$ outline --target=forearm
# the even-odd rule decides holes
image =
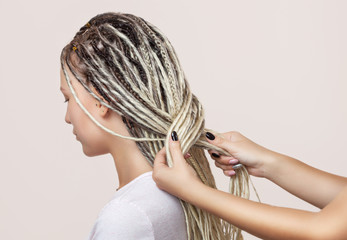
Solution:
[[[328,224],[325,217],[323,222],[318,213],[315,213],[292,209],[272,206],[244,199],[208,187],[202,184],[198,184],[194,189],[189,190],[182,196],[184,200],[198,207],[218,216],[236,226],[254,235],[263,239],[279,239],[284,240],[288,239],[292,240],[307,239],[330,239],[321,233],[320,222]]]
[[[347,184],[347,178],[331,174],[312,167],[298,160],[283,154],[272,152],[268,166],[265,172],[265,177],[294,195],[320,208],[322,208],[328,204]]]

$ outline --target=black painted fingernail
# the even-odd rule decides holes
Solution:
[[[206,137],[211,140],[214,140],[215,138],[215,137],[212,133],[208,132],[206,132]]]
[[[212,153],[212,157],[213,156],[217,158],[221,157],[217,154],[215,153]]]
[[[171,135],[173,141],[177,141],[178,139],[178,137],[176,131],[173,131]]]

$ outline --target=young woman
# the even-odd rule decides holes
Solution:
[[[77,32],[72,41],[63,48],[61,55],[61,90],[68,103],[65,121],[72,126],[77,139],[82,145],[84,153],[88,156],[111,154],[114,160],[119,180],[119,188],[110,202],[102,209],[88,239],[187,239],[230,239],[232,233],[229,225],[213,215],[182,201],[157,188],[151,176],[152,167],[155,156],[159,150],[168,144],[173,129],[177,129],[182,139],[184,151],[190,151],[189,163],[194,166],[194,170],[202,181],[210,187],[215,187],[214,180],[202,148],[211,147],[204,137],[204,120],[203,109],[199,101],[191,92],[174,50],[169,41],[156,27],[141,18],[130,14],[116,13],[104,13],[93,18]]]
[[[218,155],[214,150],[209,151],[217,166],[223,169],[224,173],[229,176],[235,173],[233,165],[240,163],[247,167],[250,174],[254,176],[267,178],[298,197],[322,209],[318,213],[280,207],[276,207],[237,197],[208,187],[201,183],[192,169],[185,161],[182,154],[179,140],[171,140],[170,145],[173,161],[173,167],[169,168],[166,164],[166,153],[163,149],[158,153],[155,160],[153,177],[160,188],[218,216],[252,234],[263,239],[293,240],[298,239],[331,240],[329,239],[340,240],[347,239],[347,178],[335,175],[316,169],[288,156],[274,152],[255,143],[237,132],[229,132],[215,136],[207,131],[206,136],[209,142],[227,151],[231,156]]]
[[[151,172],[152,168],[134,142],[130,140],[114,137],[101,129],[93,123],[85,113],[81,110],[68,87],[64,74],[62,72],[61,77],[61,90],[65,97],[68,104],[65,121],[73,126],[73,133],[78,141],[82,144],[83,152],[88,156],[95,156],[110,153],[114,160],[118,175],[119,183],[118,191],[114,195],[112,199],[102,210],[90,234],[89,239],[97,240],[104,239],[187,239],[186,232],[186,228],[183,211],[178,200],[172,196],[158,189],[152,180]],[[69,78],[78,98],[88,110],[89,113],[102,124],[117,132],[126,136],[130,136],[119,115],[110,111],[93,98],[68,70]]]

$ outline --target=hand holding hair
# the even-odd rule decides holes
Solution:
[[[211,134],[207,134],[207,138],[210,143],[222,148],[232,155],[232,157],[220,155],[218,158],[214,151],[208,150],[215,162],[216,166],[222,169],[225,175],[230,176],[230,171],[233,175],[233,170],[234,164],[239,162],[245,166],[250,174],[257,177],[263,177],[268,179],[294,195],[320,208],[326,206],[341,190],[346,184],[346,178],[338,176],[319,170],[291,157],[275,152],[257,144],[244,136],[240,133],[235,131],[230,131],[217,136]],[[323,191],[320,189],[326,189]]]
[[[216,160],[215,164],[223,170],[225,175],[230,176],[235,174],[234,168],[240,163],[244,165],[250,174],[260,177],[264,177],[265,167],[267,160],[271,158],[267,155],[271,154],[271,151],[251,141],[240,133],[235,131],[224,133],[219,136],[215,135],[207,131],[206,137],[210,143],[219,147],[230,153],[233,156],[227,156],[221,155],[216,158],[216,151],[210,150],[208,151],[213,159]],[[180,145],[180,142],[173,137],[170,141],[170,152],[172,149],[173,168],[168,168],[166,161],[166,154],[165,147],[158,152],[155,158],[154,164],[153,177],[159,188],[179,197],[184,199],[184,190],[191,191],[191,186],[197,183],[196,179],[201,183],[193,169],[185,160],[188,156],[183,156]],[[172,136],[177,135],[174,130]]]
[[[184,200],[185,193],[191,189],[193,189],[195,184],[203,184],[197,176],[196,172],[193,169],[184,159],[190,157],[189,154],[183,155],[177,133],[173,131],[169,142],[169,146],[173,161],[173,165],[171,168],[167,166],[166,159],[166,152],[164,147],[158,152],[155,158],[153,172],[153,178],[157,184],[159,188],[168,192]]]
[[[224,171],[231,171],[227,161],[234,160],[231,165],[236,163],[236,159],[245,166],[252,175],[267,178],[298,197],[322,209],[321,211],[313,212],[283,207],[278,207],[256,202],[235,196],[204,185],[196,176],[195,172],[186,162],[180,148],[179,142],[170,140],[170,149],[173,160],[173,167],[169,168],[165,163],[165,150],[161,150],[156,156],[154,164],[153,177],[159,188],[177,196],[186,201],[225,220],[235,226],[263,239],[278,239],[282,240],[305,239],[325,240],[330,239],[347,239],[347,207],[346,203],[347,197],[347,178],[328,173],[314,168],[298,160],[282,154],[271,151],[253,142],[237,132],[229,132],[216,136],[207,134],[210,142],[222,148],[232,155],[232,157],[220,156],[214,158]],[[215,153],[211,150],[210,154]]]
[[[224,174],[227,176],[231,176],[235,174],[234,168],[240,163],[243,164],[251,175],[259,177],[265,177],[266,169],[267,165],[271,159],[270,155],[274,152],[264,147],[257,144],[244,136],[240,133],[236,131],[231,131],[229,132],[223,133],[219,136],[208,132],[206,135],[208,142],[217,146],[225,150],[231,154],[231,157],[222,155],[219,155],[216,151],[210,150],[209,151],[211,158],[215,160],[215,165],[223,170]]]

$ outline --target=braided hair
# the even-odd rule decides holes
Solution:
[[[94,17],[76,33],[72,41],[63,48],[61,55],[61,66],[70,89],[76,101],[82,109],[99,127],[116,136],[134,140],[147,161],[152,165],[156,154],[161,148],[166,147],[168,165],[172,167],[172,159],[169,149],[169,136],[174,129],[180,137],[180,142],[183,154],[189,152],[191,156],[186,160],[193,168],[203,183],[211,187],[217,188],[203,149],[212,149],[222,154],[231,156],[226,151],[207,142],[204,135],[208,131],[221,136],[218,132],[205,128],[204,109],[197,98],[191,91],[174,49],[168,39],[162,34],[158,28],[141,18],[131,14],[117,13],[102,13]],[[185,215],[188,235],[188,239],[200,240],[205,239],[242,239],[241,231],[228,223],[180,199]],[[97,121],[93,117],[80,102],[70,82],[66,67],[88,92],[103,105],[120,115],[131,136],[122,136],[103,126]],[[241,167],[231,179],[231,192],[239,196],[249,198],[248,183],[249,176],[245,168]],[[90,89],[92,85],[103,98],[103,100]]]

